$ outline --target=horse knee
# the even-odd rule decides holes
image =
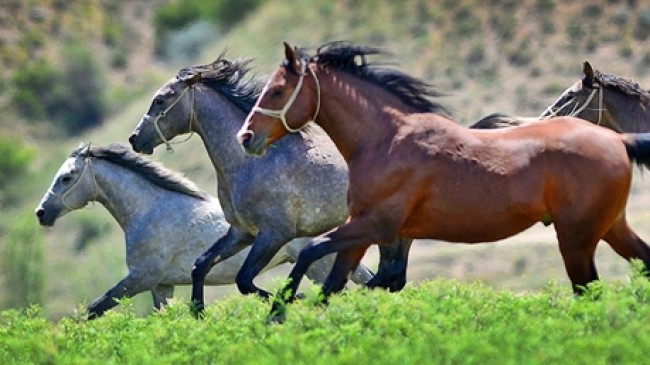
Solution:
[[[207,275],[213,265],[212,264],[213,259],[208,251],[202,255],[196,260],[192,269],[191,275],[194,282],[199,281],[203,281]]]

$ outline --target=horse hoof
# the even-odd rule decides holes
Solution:
[[[204,318],[204,305],[202,302],[194,301],[189,304],[189,307],[190,311],[195,318],[199,320]]]
[[[285,322],[286,318],[286,313],[284,312],[281,313],[272,311],[268,316],[266,322],[266,323],[271,325],[274,324],[282,324]]]

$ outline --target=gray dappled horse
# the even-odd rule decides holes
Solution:
[[[93,302],[88,309],[91,318],[98,316],[116,305],[116,299],[133,296],[147,290],[152,291],[155,308],[161,308],[173,294],[174,286],[191,284],[191,270],[194,260],[226,233],[229,228],[217,199],[198,189],[191,181],[157,163],[138,155],[125,145],[113,144],[107,147],[83,145],[75,149],[58,170],[49,189],[36,209],[36,214],[41,225],[52,226],[58,218],[74,210],[82,208],[90,201],[98,201],[109,211],[124,231],[128,274],[112,288]],[[220,263],[206,278],[205,283],[209,285],[233,284],[237,273],[248,253],[243,251]],[[295,239],[281,249],[262,270],[266,270],[284,263],[295,262],[299,252],[308,239]],[[311,267],[310,278],[321,284],[331,268],[332,260],[325,260]],[[367,274],[352,277],[362,284],[371,277]]]
[[[251,245],[251,249],[236,279],[240,292],[258,294],[268,298],[268,293],[254,285],[253,280],[278,250],[287,242],[296,237],[316,236],[343,223],[348,217],[346,198],[348,186],[347,166],[329,137],[318,128],[308,128],[283,140],[263,158],[254,158],[246,155],[236,140],[236,133],[254,104],[263,86],[263,82],[255,79],[244,80],[249,60],[227,61],[222,55],[214,63],[184,68],[157,91],[148,110],[128,139],[135,151],[151,153],[156,146],[164,143],[170,148],[170,140],[179,134],[196,133],[201,137],[216,170],[218,197],[231,227],[225,235],[197,260],[192,274],[193,280],[192,298],[200,311],[203,307],[203,279],[213,265]],[[405,285],[407,256],[412,240],[405,239],[395,248],[381,249],[378,273],[367,285],[399,290]]]

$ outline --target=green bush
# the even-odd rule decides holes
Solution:
[[[646,7],[640,11],[635,25],[633,34],[636,39],[643,41],[647,39],[650,35],[650,7]]]
[[[13,104],[19,113],[28,119],[35,120],[42,120],[46,118],[51,122],[58,124],[69,133],[76,133],[101,122],[105,112],[103,97],[104,93],[104,74],[90,49],[79,43],[69,43],[63,49],[63,57],[64,63],[61,69],[56,69],[43,59],[27,64],[15,72],[13,83],[16,91],[11,98]]]
[[[35,156],[35,150],[25,145],[22,140],[13,136],[0,136],[0,190],[13,181],[25,175],[29,169],[29,165],[33,160]]]
[[[6,280],[5,287],[8,294],[5,305],[14,308],[23,308],[30,305],[43,303],[44,275],[44,237],[32,213],[28,212],[19,217],[13,225],[4,249],[2,262]]]
[[[240,0],[236,1],[220,0],[211,1],[195,0],[180,0],[170,2],[160,7],[154,16],[153,24],[156,38],[156,42],[155,49],[157,54],[163,55],[164,51],[164,45],[167,41],[168,36],[174,32],[179,31],[198,21],[203,20],[207,21],[215,25],[221,30],[226,30],[241,20],[263,2],[260,0]]]
[[[16,71],[13,80],[13,85],[17,91],[11,97],[12,103],[23,116],[29,119],[41,119],[45,117],[49,106],[55,103],[52,90],[55,89],[60,77],[56,70],[48,63],[42,60],[33,63],[24,65]]]

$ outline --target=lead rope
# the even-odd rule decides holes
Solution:
[[[194,131],[192,129],[193,121],[195,117],[194,105],[195,103],[195,90],[194,85],[184,88],[184,89],[179,96],[169,107],[164,110],[151,120],[159,137],[163,142],[166,146],[166,151],[170,154],[174,152],[172,144],[180,144],[186,142],[194,135]],[[178,141],[172,141],[167,139],[162,132],[159,125],[159,120],[164,119],[166,115],[182,98],[189,88],[191,91],[191,104],[189,124],[188,130],[189,134],[185,139]]]

